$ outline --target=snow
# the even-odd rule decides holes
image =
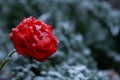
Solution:
[[[59,78],[63,78],[63,76],[58,72],[54,71],[50,71],[49,70],[48,75],[55,76]]]
[[[45,22],[49,17],[50,19],[51,15],[50,13],[46,13],[42,14],[39,18],[38,16],[38,20],[44,21]]]
[[[115,36],[119,34],[120,30],[120,26],[116,25],[111,27],[111,32],[113,36]]]
[[[120,57],[119,53],[115,50],[113,48],[115,40],[111,41],[113,38],[109,36],[109,30],[110,30],[113,36],[119,35],[118,34],[120,30],[119,21],[119,15],[120,17],[119,11],[114,11],[111,7],[109,3],[103,1],[99,2],[99,0],[49,0],[46,2],[39,0],[28,1],[20,0],[16,1],[12,0],[7,0],[10,2],[4,2],[5,7],[2,8],[0,15],[5,14],[1,19],[0,24],[3,20],[4,24],[3,22],[0,27],[4,28],[10,24],[17,25],[16,20],[12,22],[12,18],[8,19],[7,16],[13,17],[20,17],[18,21],[20,20],[21,16],[27,15],[32,15],[36,17],[38,19],[50,24],[53,25],[53,32],[59,41],[56,53],[53,55],[45,62],[44,63],[29,59],[30,58],[25,58],[21,57],[16,53],[12,56],[14,65],[11,65],[7,66],[7,70],[11,72],[12,77],[13,76],[11,80],[17,80],[21,79],[26,80],[110,80],[106,78],[107,76],[102,73],[101,74],[97,68],[96,63],[94,59],[95,57],[90,54],[94,54],[96,55],[93,49],[95,48],[96,49],[101,50],[107,52],[106,56],[111,58],[116,62],[120,62]],[[8,41],[8,34],[0,29],[0,45],[2,45],[2,47],[0,47],[0,59],[5,57],[3,56],[8,55],[6,51],[13,48],[13,44],[7,44],[11,42]],[[22,11],[24,8],[23,14],[21,10],[20,14],[15,15],[13,16],[13,14],[12,10],[16,10],[16,13],[19,12],[15,9],[17,8],[18,3],[23,4],[24,5],[19,7]],[[10,6],[5,3],[7,3],[11,5],[15,7],[8,7]],[[36,26],[37,29],[40,29],[40,27]],[[2,76],[3,74],[8,71],[3,72]]]

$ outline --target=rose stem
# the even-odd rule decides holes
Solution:
[[[15,49],[9,53],[6,59],[2,60],[2,63],[0,65],[0,72],[1,70],[6,63],[11,60],[12,53],[13,54],[17,51]]]

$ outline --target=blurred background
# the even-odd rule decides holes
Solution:
[[[41,20],[50,25],[52,25],[53,29],[53,34],[58,38],[59,42],[57,46],[57,50],[55,54],[53,55],[44,63],[39,62],[32,59],[26,58],[23,56],[19,56],[17,53],[12,56],[12,61],[11,61],[6,65],[5,66],[0,73],[0,80],[120,80],[120,76],[119,78],[120,72],[120,0],[0,0],[0,61],[6,57],[9,52],[13,49],[13,45],[10,40],[8,36],[8,35],[11,31],[11,29],[17,25],[21,20],[24,17],[34,16],[37,19]]]

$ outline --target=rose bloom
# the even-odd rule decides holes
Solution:
[[[16,27],[12,29],[12,31],[9,35],[9,36],[12,41],[14,45],[14,47],[18,53],[18,54],[28,56],[26,57],[30,57],[41,62],[45,61],[48,57],[52,55],[56,50],[57,39],[52,35],[52,27],[46,24],[39,20],[37,20],[33,17],[32,16],[28,18],[24,18]]]

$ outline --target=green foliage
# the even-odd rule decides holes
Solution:
[[[114,69],[119,73],[120,73],[120,68],[119,70],[120,62],[120,51],[119,46],[120,48],[120,41],[119,43],[120,37],[119,31],[120,27],[120,16],[119,11],[114,11],[108,3],[104,1],[94,0],[48,0],[47,2],[44,0],[33,0],[35,1],[29,0],[3,0],[5,1],[0,1],[0,7],[1,11],[0,16],[3,16],[0,20],[0,25],[3,30],[0,35],[4,40],[0,40],[0,45],[4,45],[9,47],[4,47],[3,51],[0,47],[0,55],[4,51],[5,54],[5,49],[9,49],[12,44],[8,41],[4,41],[8,36],[4,35],[1,35],[1,34],[9,32],[9,30],[13,27],[18,24],[22,17],[27,17],[32,15],[48,24],[53,26],[54,30],[53,31],[54,35],[58,38],[59,42],[57,48],[58,46],[57,52],[52,56],[44,63],[42,63],[26,58],[25,59],[22,55],[21,57],[16,54],[12,57],[14,58],[12,62],[4,69],[0,77],[5,77],[4,74],[10,74],[8,78],[11,78],[11,80],[111,80],[107,77],[109,76],[102,75],[104,74],[98,70],[101,69],[105,69],[105,70],[113,68]],[[9,70],[7,72],[3,72],[7,70],[5,69]]]

